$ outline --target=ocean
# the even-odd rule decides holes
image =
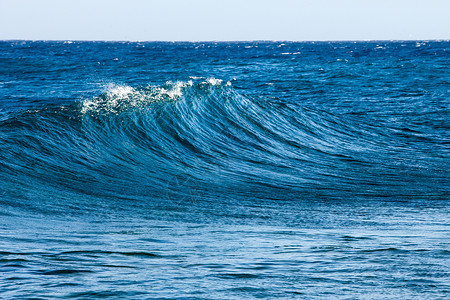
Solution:
[[[0,299],[251,299],[444,299],[450,297],[450,41],[296,42],[144,42],[0,41]]]

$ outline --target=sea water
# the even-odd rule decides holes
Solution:
[[[132,42],[89,42],[1,41],[0,46],[0,299],[156,299],[340,298],[345,299],[442,299],[450,297],[450,194],[450,41],[338,42],[198,42],[194,43]]]

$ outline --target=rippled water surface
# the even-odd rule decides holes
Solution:
[[[450,143],[450,96],[449,42],[331,42],[311,43],[267,42],[205,43],[51,42],[2,41],[0,51],[0,299],[49,299],[76,298],[142,299],[355,298],[444,299],[450,295],[449,247]]]

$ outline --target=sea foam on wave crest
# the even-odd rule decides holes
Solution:
[[[106,92],[99,96],[89,99],[84,100],[82,103],[81,113],[84,114],[92,112],[103,113],[118,113],[125,110],[136,108],[141,108],[153,103],[175,101],[182,98],[186,89],[193,86],[230,86],[231,84],[228,80],[225,84],[222,79],[198,77],[191,77],[190,81],[167,81],[165,85],[161,86],[157,86],[149,85],[145,87],[133,87],[126,85],[119,85],[111,84],[106,87]]]

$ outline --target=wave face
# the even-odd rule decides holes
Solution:
[[[133,87],[129,86],[110,86],[106,92],[98,96],[65,106],[49,106],[16,114],[2,121],[1,158],[4,190],[12,189],[17,193],[43,187],[57,198],[65,192],[132,199],[138,197],[158,198],[167,193],[187,193],[195,197],[211,193],[251,194],[257,198],[266,197],[269,189],[271,198],[286,195],[307,198],[327,195],[336,198],[354,196],[381,196],[404,197],[424,196],[439,197],[444,193],[439,182],[445,180],[437,175],[445,171],[443,158],[419,155],[415,149],[402,147],[395,138],[403,134],[425,139],[412,130],[405,129],[401,132],[391,128],[384,128],[338,117],[324,111],[304,108],[298,105],[256,100],[238,93],[228,82],[211,79],[171,83],[160,86]],[[433,183],[427,182],[432,172]],[[421,164],[426,159],[427,165]]]
[[[444,298],[448,293],[448,270],[449,156],[449,101],[448,42],[344,43],[118,43],[0,42],[0,142],[0,267],[6,279],[0,278],[0,298],[177,298],[223,298],[284,297],[328,298],[331,293],[351,298],[369,294],[381,299],[394,295],[404,298]]]

